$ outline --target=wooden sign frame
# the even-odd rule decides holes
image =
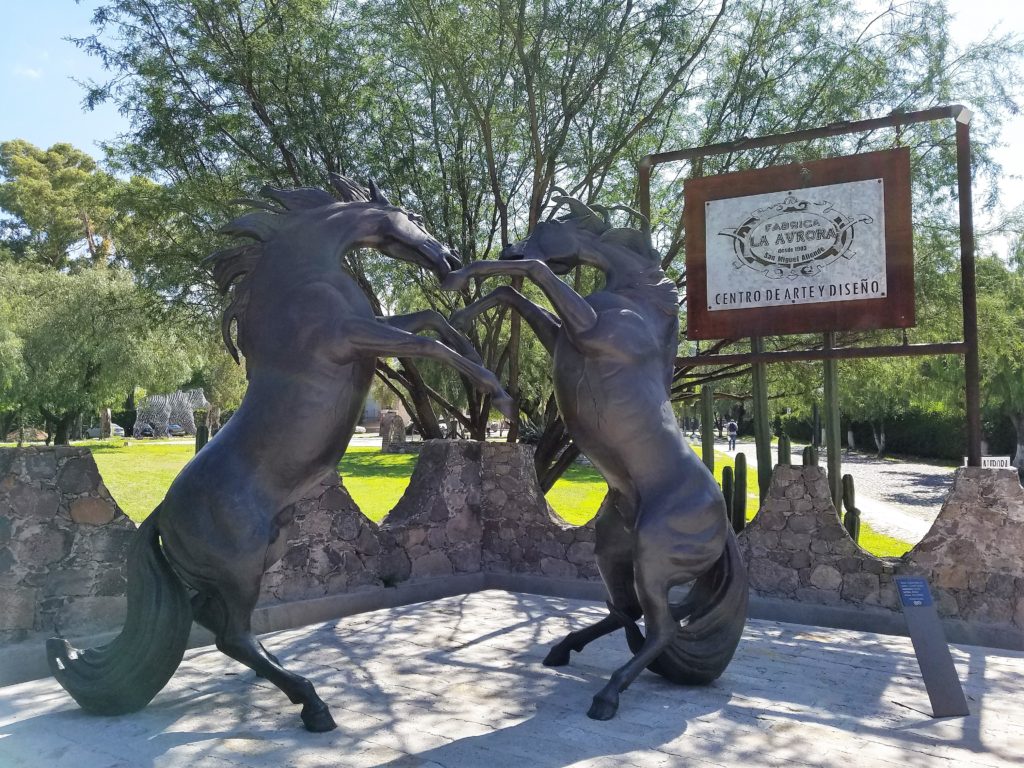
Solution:
[[[912,327],[915,323],[914,282],[911,216],[910,153],[908,147],[889,150],[691,179],[684,184],[687,282],[687,336],[691,339],[718,339],[783,334]],[[707,302],[706,202],[793,190],[881,178],[883,187],[885,222],[884,229],[886,288],[885,297],[710,311]]]

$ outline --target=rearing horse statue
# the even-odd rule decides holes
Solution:
[[[554,314],[534,304],[510,286],[500,287],[451,317],[453,325],[467,330],[474,316],[496,305],[508,305],[520,313],[552,356],[554,390],[559,410],[575,443],[605,478],[610,488],[596,519],[596,559],[609,596],[610,615],[594,625],[570,634],[551,649],[544,662],[551,667],[567,664],[571,654],[597,638],[624,627],[633,656],[594,698],[588,716],[601,721],[615,716],[620,694],[645,667],[677,683],[706,684],[717,678],[731,660],[745,624],[748,597],[746,576],[717,482],[686,442],[672,411],[670,390],[678,341],[678,299],[675,284],[666,277],[646,235],[638,230],[612,227],[604,214],[568,196],[554,199],[570,208],[567,216],[540,222],[528,238],[506,248],[498,261],[479,261],[448,275],[441,287],[461,291],[470,279],[502,275],[528,277],[549,299]],[[558,277],[583,264],[595,267],[605,274],[605,288],[583,298]],[[670,589],[693,582],[685,599],[672,603]],[[647,636],[635,623],[643,615]]]
[[[344,177],[331,176],[342,201],[321,189],[264,189],[262,194],[275,202],[249,201],[263,209],[238,217],[224,231],[256,241],[212,255],[214,276],[221,291],[234,293],[222,321],[223,338],[232,355],[245,354],[249,383],[242,405],[226,425],[181,471],[156,509],[140,527],[128,561],[128,603],[126,623],[120,635],[107,646],[83,651],[56,637],[46,643],[52,674],[85,710],[101,714],[120,714],[143,708],[166,683],[181,662],[193,619],[214,633],[218,649],[256,671],[301,706],[301,718],[308,731],[326,731],[336,727],[329,710],[309,681],[285,669],[251,634],[251,615],[259,597],[262,575],[285,553],[294,503],[312,491],[326,474],[335,473],[361,415],[379,356],[426,357],[446,362],[493,399],[494,406],[509,414],[511,401],[493,374],[482,367],[470,344],[435,311],[390,318],[377,318],[357,281],[343,266],[342,255],[355,248],[375,248],[390,257],[431,269],[442,279],[458,261],[424,229],[418,216],[389,203],[372,183],[368,191]],[[413,335],[424,328],[435,331],[445,343]],[[237,322],[237,344],[232,340],[231,327]]]

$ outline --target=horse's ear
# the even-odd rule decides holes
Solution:
[[[369,185],[370,201],[390,206],[390,202],[380,190],[372,178],[369,181]]]
[[[565,196],[555,196],[552,200],[559,205],[564,204],[569,207],[570,213],[567,219],[572,221],[577,227],[583,230],[598,234],[606,230],[608,226],[601,215],[576,198]]]
[[[347,177],[331,172],[329,176],[330,183],[339,194],[344,202],[368,201],[370,198],[370,193],[355,181]]]

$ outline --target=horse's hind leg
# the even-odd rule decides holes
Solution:
[[[224,610],[220,608],[221,602],[202,593],[197,593],[191,600],[194,621],[218,637],[222,634],[225,623]],[[269,652],[261,642],[257,641],[260,647],[270,660],[280,666],[281,662],[275,655]]]
[[[572,651],[579,652],[592,641],[625,627],[631,649],[638,649],[643,642],[643,637],[635,623],[640,618],[642,611],[636,597],[632,559],[632,539],[617,507],[623,501],[617,492],[611,490],[603,500],[596,524],[596,538],[595,557],[609,596],[609,615],[591,626],[572,632],[552,647],[543,662],[547,666],[563,666],[569,663]]]
[[[274,656],[268,653],[251,633],[251,615],[258,599],[258,588],[233,589],[227,590],[222,587],[212,594],[203,597],[208,603],[215,602],[216,608],[204,607],[205,618],[221,617],[220,626],[214,626],[216,633],[216,646],[222,652],[250,668],[259,675],[280,688],[294,704],[302,704],[301,717],[307,730],[315,732],[329,731],[336,727],[328,707],[317,694],[312,684],[307,679],[284,669]]]
[[[618,708],[619,694],[628,687],[645,668],[657,659],[673,640],[679,623],[673,616],[668,597],[669,587],[656,563],[655,568],[645,568],[638,563],[636,578],[636,588],[645,623],[647,634],[640,648],[628,662],[613,673],[608,683],[594,698],[587,715],[592,719],[607,720],[613,717]]]
[[[639,510],[633,541],[633,561],[635,592],[643,613],[647,634],[641,646],[635,649],[633,658],[613,673],[607,685],[595,696],[588,714],[593,719],[606,720],[615,715],[620,695],[641,672],[662,655],[676,637],[679,627],[669,600],[669,591],[672,586],[690,581],[708,570],[720,557],[725,538],[726,522],[723,511],[716,505],[704,510],[690,502],[669,496],[658,505]],[[703,530],[692,530],[684,537],[678,532],[678,520],[685,515],[691,515],[697,520],[705,523]]]

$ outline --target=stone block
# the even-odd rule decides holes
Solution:
[[[77,499],[71,503],[69,510],[71,518],[74,522],[83,525],[104,525],[110,522],[115,518],[117,511],[113,504],[97,497],[86,497]]]
[[[57,465],[55,452],[51,449],[44,449],[34,448],[27,451],[25,458],[25,471],[31,477],[46,482],[52,482],[55,477]]]
[[[823,564],[819,564],[812,569],[810,576],[810,584],[815,587],[822,590],[838,590],[841,586],[843,581],[842,576],[839,570],[832,566]]]
[[[804,551],[802,552],[793,552],[789,558],[790,567],[798,570],[808,568],[811,562],[811,555],[809,551]]]
[[[806,489],[804,485],[800,483],[794,483],[794,484],[787,486],[784,493],[784,497],[791,500],[796,499],[800,499],[806,495]]]
[[[444,552],[434,550],[427,552],[414,560],[411,565],[411,578],[425,578],[449,575],[453,574],[453,565]]]
[[[124,623],[127,602],[125,597],[90,596],[69,598],[66,603],[59,619],[61,628],[74,628],[75,633],[96,632],[120,628]],[[43,627],[45,631],[51,628]]]
[[[87,455],[79,458],[72,458],[66,461],[57,475],[57,486],[64,494],[83,494],[97,490],[99,479],[99,472],[92,457]]]
[[[862,572],[847,573],[843,576],[841,594],[844,600],[859,603],[866,601],[872,594],[877,595],[880,586],[878,576],[873,574]]]
[[[792,569],[764,558],[753,559],[749,564],[748,569],[750,586],[759,591],[774,594],[788,594],[793,592],[799,585],[797,573]]]
[[[9,500],[14,517],[22,519],[33,518],[47,520],[54,518],[57,514],[60,502],[60,494],[54,490],[36,488],[27,484],[19,483],[10,491]]]
[[[817,526],[817,522],[813,517],[806,515],[795,514],[787,520],[787,529],[795,533],[811,533]],[[794,502],[794,512],[797,504],[802,502]],[[808,509],[811,505],[807,503]]]
[[[411,561],[404,551],[399,549],[385,552],[380,555],[378,559],[379,575],[385,585],[393,585],[407,580],[411,574]]]
[[[785,530],[779,535],[780,544],[783,549],[790,551],[808,551],[811,543],[811,536],[806,533],[796,533],[789,530]]]
[[[481,565],[481,548],[479,544],[473,545],[463,546],[448,552],[447,555],[455,571],[455,572],[466,573],[479,572]]]
[[[593,542],[584,542],[580,541],[570,545],[566,553],[566,558],[569,562],[578,566],[590,564],[595,562],[595,546]]]
[[[541,572],[546,576],[554,578],[572,579],[577,577],[578,573],[577,567],[567,561],[544,556],[540,561]]]
[[[449,542],[478,542],[482,534],[482,528],[478,515],[467,507],[460,511],[450,519],[446,525],[446,532]]]
[[[37,599],[37,594],[35,590],[22,588],[0,590],[0,632],[13,632],[25,630],[29,631],[33,629]]]

